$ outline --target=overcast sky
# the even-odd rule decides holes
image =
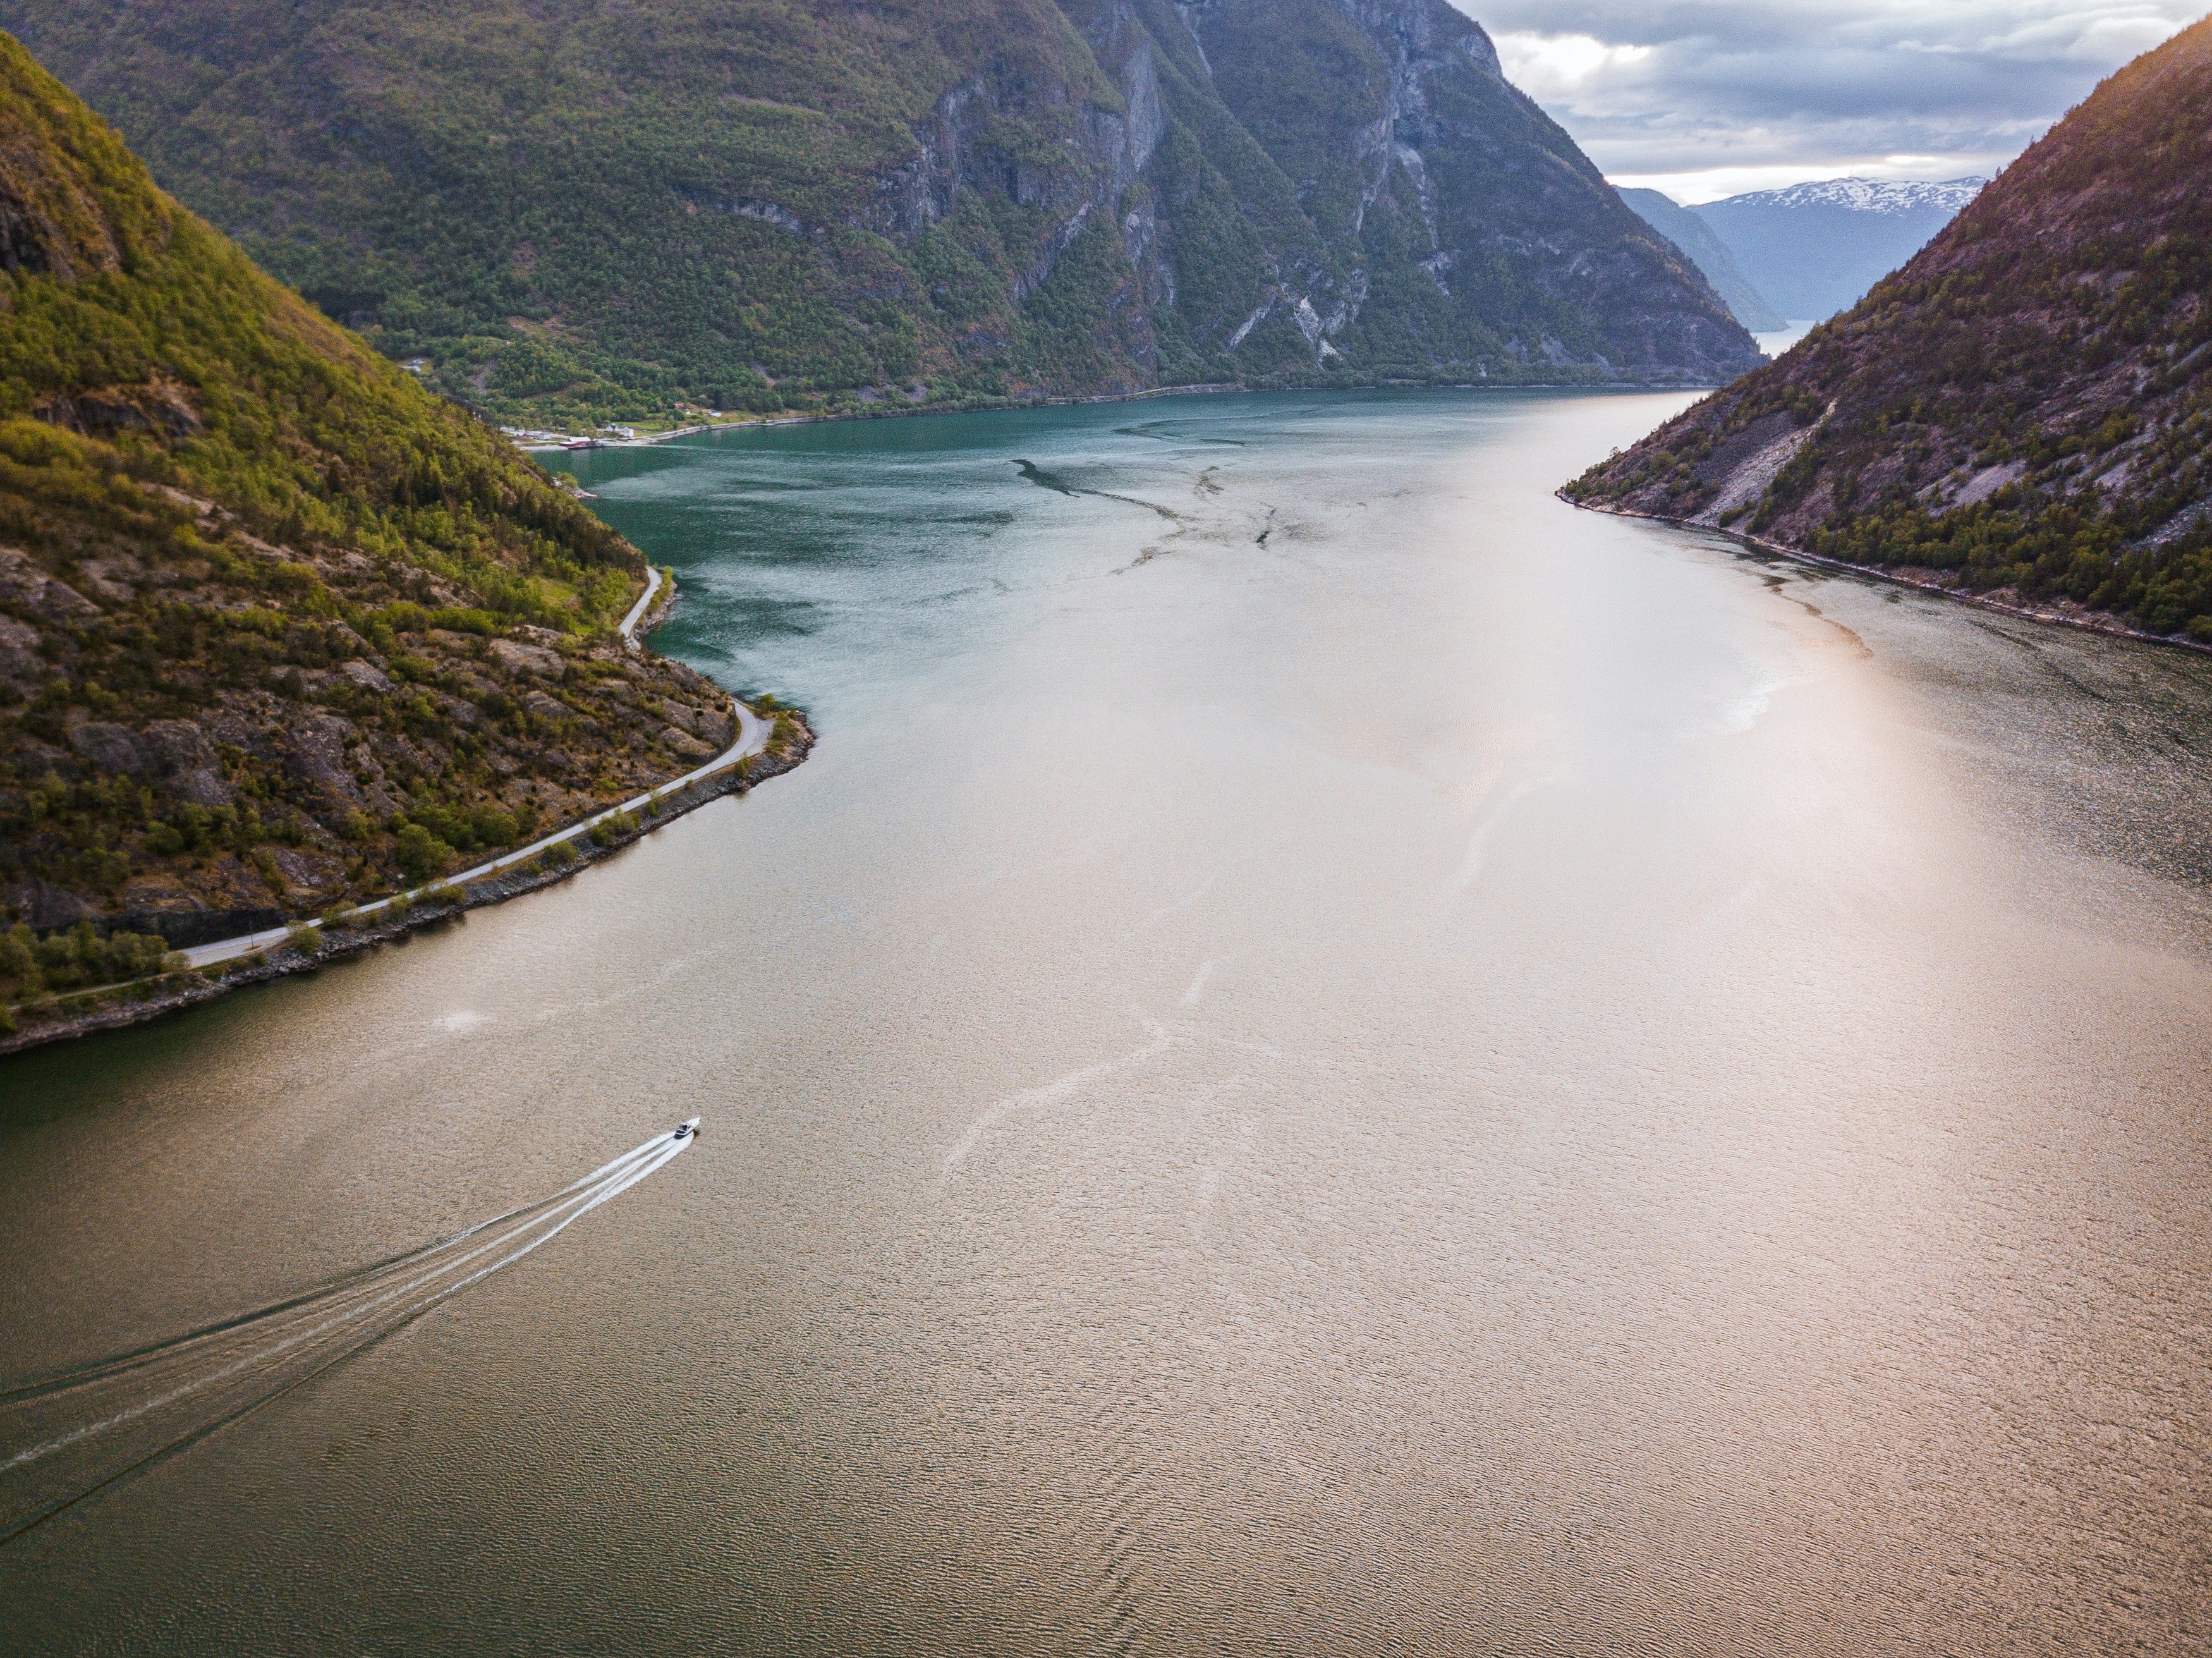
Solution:
[[[1560,122],[1614,183],[1656,187],[1686,203],[1830,176],[1936,179],[1994,173],[2114,70],[2205,14],[2205,0],[1453,0],[1492,34],[1509,77]]]

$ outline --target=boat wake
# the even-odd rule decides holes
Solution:
[[[381,1260],[286,1300],[165,1340],[0,1392],[0,1545],[4,1545],[88,1497],[196,1442],[403,1327],[441,1302],[527,1255],[589,1212],[655,1173],[690,1145],[696,1120],[645,1143],[550,1195],[500,1214],[431,1244]]]

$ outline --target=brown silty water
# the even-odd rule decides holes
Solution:
[[[1548,491],[1682,404],[1678,397],[1253,397],[794,430],[580,459],[602,510],[684,583],[663,649],[809,705],[823,741],[798,774],[689,817],[576,881],[323,975],[0,1069],[1,1384],[75,1376],[0,1453],[157,1396],[141,1373],[85,1368],[243,1313],[254,1317],[149,1360],[185,1394],[53,1455],[53,1491],[0,1471],[21,1511],[118,1476],[0,1548],[0,1636],[12,1651],[2074,1653],[2210,1645],[2212,664],[1747,557],[1716,538],[1572,512]],[[375,1298],[447,1256],[374,1266],[552,1193],[696,1113],[699,1143],[456,1294]]]

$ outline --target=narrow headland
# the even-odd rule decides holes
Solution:
[[[741,793],[804,762],[817,738],[805,713],[765,695],[748,703],[731,697],[737,730],[726,751],[659,786],[466,869],[369,902],[173,952],[162,972],[138,980],[40,998],[0,1011],[0,1055],[140,1023],[198,1005],[245,986],[317,969],[334,960],[356,956],[419,929],[446,923],[469,909],[499,902],[568,878],[674,819],[726,794]],[[672,574],[648,565],[647,586],[617,629],[629,649],[643,651],[638,637],[665,616],[676,597]]]

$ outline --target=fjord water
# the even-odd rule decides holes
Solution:
[[[289,1297],[550,1192],[695,1112],[698,1146],[499,1272],[0,1548],[0,1635],[9,1651],[2040,1653],[2202,1649],[2212,1638],[2212,664],[1751,558],[1713,537],[1571,511],[1548,491],[1682,404],[1680,398],[1440,395],[1224,398],[786,429],[583,458],[600,510],[682,580],[663,649],[811,708],[823,741],[798,773],[687,817],[578,879],[354,963],[0,1069],[0,1388],[55,1374]]]

